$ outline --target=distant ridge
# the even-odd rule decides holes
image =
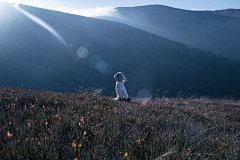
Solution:
[[[148,5],[150,6],[126,7],[120,7],[116,8],[119,13],[110,17],[100,17],[100,18],[127,24],[133,27],[141,29],[150,33],[155,34],[168,39],[179,42],[187,44],[187,45],[199,48],[213,52],[218,53],[226,57],[232,58],[240,61],[240,19],[231,16],[239,16],[239,10],[213,11],[208,12],[206,11],[191,11],[174,8],[161,5]],[[227,15],[229,16],[220,16],[215,14]]]
[[[239,17],[240,19],[240,9],[225,9],[227,10],[223,10],[209,11],[205,11],[208,13],[219,15],[223,16],[234,17]]]

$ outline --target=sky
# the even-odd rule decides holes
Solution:
[[[188,10],[214,10],[227,9],[231,8],[240,9],[240,0],[0,0],[0,2],[4,2],[22,4],[28,5],[36,7],[54,10],[80,15],[92,17],[90,16],[100,16],[107,15],[113,12],[116,12],[115,7],[130,7],[148,5],[157,4]]]

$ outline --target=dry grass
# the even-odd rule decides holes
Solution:
[[[99,96],[93,93],[69,94],[56,93],[44,91],[25,90],[20,88],[0,87],[0,159],[180,159],[240,159],[239,143],[240,139],[240,134],[239,101],[222,100],[212,99],[177,99],[157,98],[143,103],[139,103],[139,99],[133,99],[133,103],[118,102],[114,102],[108,97]]]

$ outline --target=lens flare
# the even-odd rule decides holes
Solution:
[[[78,57],[82,58],[86,58],[88,56],[89,52],[87,48],[83,47],[79,47],[77,50],[77,53]]]
[[[69,43],[69,46],[72,48],[74,45],[71,43]]]
[[[107,73],[108,75],[111,69],[111,66],[109,64],[105,64],[107,65],[105,70],[101,72],[106,75]],[[112,75],[112,74],[111,73],[111,75]]]
[[[97,70],[99,70],[101,72],[105,71],[107,67],[107,66],[106,62],[102,61],[98,61],[96,65]]]
[[[106,76],[112,76],[112,73],[113,75],[115,71],[114,70],[112,66],[111,66],[105,61],[103,59],[100,55],[94,54],[92,55],[88,58],[88,62],[91,68],[92,68],[97,70]]]
[[[79,46],[76,52],[73,57],[76,57],[75,61],[74,62],[74,63],[80,59],[81,57],[82,59],[88,57],[89,53],[88,49],[87,48],[87,47],[89,43],[89,41],[85,46],[85,47],[81,45],[80,48]]]
[[[96,66],[97,62],[102,61],[103,61],[102,57],[98,55],[94,54],[90,56],[88,60],[88,62],[91,68],[96,69],[97,69]]]
[[[150,91],[146,89],[140,89],[142,90],[138,91],[137,96],[138,100],[142,103],[146,103],[152,98],[152,94],[151,91]]]
[[[62,43],[62,45],[63,45],[69,49],[69,47],[65,40],[62,37],[55,29],[45,22],[39,18],[28,12],[20,8],[18,4],[14,4],[14,8],[18,11],[23,14],[34,22],[41,26],[50,32],[58,41]]]
[[[141,89],[137,94],[137,98],[151,98],[152,96],[151,91],[150,91],[146,89]]]

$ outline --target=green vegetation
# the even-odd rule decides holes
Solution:
[[[108,97],[95,95],[91,93],[85,94],[66,94],[43,91],[28,90],[19,88],[0,87],[0,159],[160,159],[227,159],[240,159],[239,143],[240,141],[240,120],[239,113],[240,109],[238,101],[199,99],[174,99],[158,98],[145,103],[134,102],[130,103],[124,103],[114,102]]]

